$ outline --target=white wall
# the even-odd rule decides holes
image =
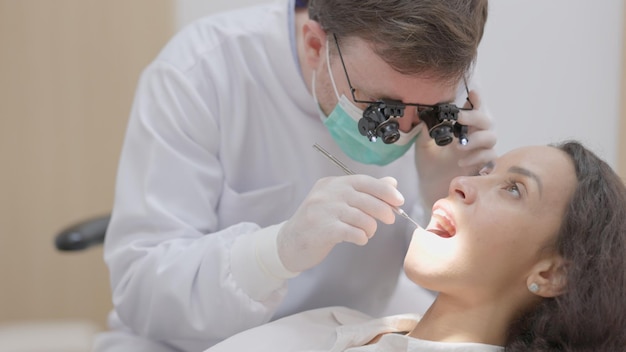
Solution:
[[[478,66],[481,73],[483,89],[491,111],[496,118],[499,135],[498,150],[503,151],[525,144],[547,143],[567,138],[580,139],[606,159],[611,165],[616,166],[617,158],[620,99],[623,95],[620,91],[622,52],[623,0],[507,0],[490,2],[490,12],[485,35],[480,48]]]
[[[569,138],[580,139],[601,155],[613,166],[617,163],[618,125],[621,93],[620,88],[622,53],[623,0],[492,0],[485,34],[480,49],[478,62],[484,99],[496,121],[499,136],[498,151],[504,152],[521,145],[547,143]],[[178,22],[181,26],[204,14],[225,9],[266,2],[271,0],[179,0]]]
[[[219,11],[237,8],[257,4],[270,2],[273,0],[177,0],[178,6],[177,20],[180,27],[195,19],[207,14]]]

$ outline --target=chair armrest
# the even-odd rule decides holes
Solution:
[[[63,251],[74,251],[83,250],[91,246],[103,244],[106,232],[110,219],[110,214],[102,216],[86,219],[69,226],[58,233],[55,237],[55,245],[58,250]]]

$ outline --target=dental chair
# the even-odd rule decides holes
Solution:
[[[110,214],[106,214],[82,220],[68,226],[56,234],[54,241],[56,249],[60,251],[80,251],[96,245],[101,245],[104,241],[106,232],[110,219]]]
[[[100,331],[100,327],[92,321],[81,319],[53,319],[39,320],[35,319],[21,321],[0,323],[0,352],[8,351],[15,352],[87,352],[91,350],[94,336]],[[54,246],[59,251],[80,251],[103,244],[110,217],[110,213],[85,219],[74,223],[62,229],[54,235]]]

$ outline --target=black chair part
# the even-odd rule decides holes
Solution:
[[[55,245],[58,250],[63,251],[80,251],[92,246],[102,244],[104,240],[106,232],[110,219],[110,214],[102,216],[86,219],[69,226],[58,233],[55,238]]]

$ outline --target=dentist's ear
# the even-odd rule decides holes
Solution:
[[[304,60],[310,67],[315,68],[319,66],[321,61],[325,58],[325,45],[327,45],[326,33],[318,22],[313,20],[307,20],[302,27],[302,38],[301,42],[303,47]]]
[[[559,296],[566,291],[567,279],[566,262],[562,257],[555,255],[550,258],[543,259],[536,264],[535,265],[527,279],[527,285],[528,289],[531,293],[541,297],[547,298]]]

